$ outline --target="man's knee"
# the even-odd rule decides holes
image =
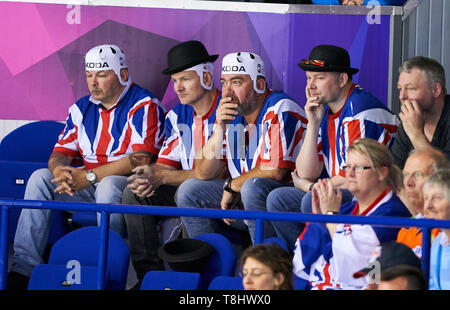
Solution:
[[[287,189],[283,188],[277,188],[270,192],[268,196],[267,195],[267,200],[266,204],[267,206],[267,210],[271,212],[273,211],[277,212],[281,210],[280,200],[282,200],[283,195]]]
[[[121,203],[122,197],[123,192],[127,184],[126,177],[124,176],[117,176],[108,176],[102,179],[97,185],[95,192],[95,199],[97,203]]]
[[[297,188],[293,187],[282,187],[274,189],[270,192],[267,198],[267,207],[268,211],[278,212],[293,211],[300,211],[300,207],[303,197],[305,193],[301,190]]]
[[[200,180],[195,178],[191,178],[183,182],[178,188],[178,189],[176,193],[176,201],[178,206],[181,207],[187,207],[186,202],[192,201],[191,200],[192,196],[194,192],[194,191],[198,191],[200,184],[205,181]]]
[[[39,200],[43,199],[42,195],[46,192],[45,188],[51,187],[51,181],[54,177],[50,170],[46,168],[40,168],[42,169],[35,170],[30,176],[27,182],[25,192],[24,199],[31,200]],[[52,190],[48,190],[48,192],[52,192]]]
[[[137,204],[137,202],[135,194],[127,187],[125,187],[122,194],[121,203],[124,204],[130,205],[133,204]]]

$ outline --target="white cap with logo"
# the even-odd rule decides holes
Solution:
[[[260,56],[254,53],[246,52],[237,52],[228,54],[223,58],[222,63],[222,74],[245,74],[249,75],[253,81],[254,91],[260,94],[265,93],[265,88],[261,90],[257,88],[257,77],[260,76],[265,77],[264,64]]]
[[[204,82],[203,74],[206,72],[212,73],[210,74],[213,75],[214,65],[210,62],[206,62],[204,63],[198,64],[190,68],[183,70],[184,71],[196,71],[196,72],[199,77],[201,86],[205,89],[207,90],[211,90],[213,86],[213,83],[212,79],[210,85],[206,85]]]
[[[93,48],[88,51],[85,56],[85,70],[94,71],[113,70],[118,77],[119,81],[122,85],[126,86],[132,82],[129,76],[127,83],[121,80],[120,73],[121,68],[128,68],[126,56],[124,52],[117,46],[112,44],[103,44],[105,45],[100,45]]]

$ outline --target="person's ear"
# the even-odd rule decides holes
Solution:
[[[432,94],[434,98],[438,98],[442,93],[443,92],[443,88],[441,84],[439,83],[434,83],[432,87]]]
[[[212,81],[212,74],[209,72],[204,72],[203,75],[203,79],[204,85],[208,86],[209,87],[211,85]]]
[[[341,88],[345,86],[348,83],[349,79],[349,75],[346,73],[340,73],[338,79],[339,85]]]
[[[256,86],[258,88],[256,89],[263,90],[266,88],[266,82],[264,78],[257,78]]]
[[[285,279],[285,275],[283,273],[279,272],[275,274],[274,275],[274,285],[276,289],[280,289],[281,285],[284,283]]]
[[[128,69],[124,68],[123,67],[120,71],[120,75],[121,79],[123,82],[127,82],[129,77]]]

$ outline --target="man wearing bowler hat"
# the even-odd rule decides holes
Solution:
[[[313,48],[308,59],[304,59],[297,65],[306,72],[307,84],[305,91],[307,101],[305,107],[308,123],[304,141],[296,161],[296,170],[292,175],[295,187],[277,189],[270,193],[267,200],[267,208],[271,211],[311,213],[311,196],[309,192],[313,189],[315,182],[319,177],[330,178],[334,187],[339,187],[343,189],[343,202],[351,200],[352,196],[344,187],[344,172],[342,168],[346,162],[346,148],[356,140],[363,138],[371,138],[390,146],[396,133],[398,121],[396,117],[387,107],[371,94],[365,91],[353,82],[352,76],[360,70],[350,67],[350,57],[347,51],[343,48],[331,45],[320,45]],[[278,236],[286,242],[290,249],[294,248],[295,241],[304,226],[299,223],[275,222],[273,224]]]
[[[213,63],[219,55],[209,55],[203,44],[198,41],[186,41],[171,48],[168,53],[168,67],[162,73],[171,76],[175,92],[181,102],[168,112],[165,121],[165,139],[155,164],[139,164],[139,154],[135,154],[137,168],[133,169],[134,174],[128,178],[129,184],[123,193],[122,204],[130,204],[176,206],[174,195],[179,185],[184,181],[195,176],[193,172],[195,154],[209,138],[212,133],[215,121],[217,105],[221,97],[220,93],[213,85]],[[158,234],[156,230],[157,218],[151,215],[133,214],[125,214],[132,261],[139,280],[150,270],[163,269],[163,265],[156,252],[160,244]]]

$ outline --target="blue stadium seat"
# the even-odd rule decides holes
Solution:
[[[193,272],[162,271],[149,271],[144,277],[141,286],[141,290],[196,290],[200,289],[200,274]]]
[[[32,272],[28,286],[28,290],[95,290],[97,285],[97,276],[98,268],[89,266],[80,266],[80,284],[72,283],[67,281],[68,275],[72,270],[65,265],[60,265],[42,264],[35,267]]]
[[[3,138],[0,144],[0,171],[2,172],[0,178],[0,197],[4,198],[19,199],[23,199],[27,182],[31,174],[38,169],[48,167],[48,160],[59,135],[64,128],[64,124],[54,121],[37,121],[18,127]],[[66,233],[66,229],[67,215],[62,211],[54,211],[48,243],[52,244]],[[13,242],[16,229],[21,210],[19,209],[12,209],[9,216],[9,241]]]
[[[234,276],[235,272],[236,264],[236,253],[230,241],[225,237],[219,234],[215,233],[208,233],[196,237],[195,239],[204,241],[208,243],[214,247],[215,251],[210,257],[207,263],[201,272],[201,289],[208,289],[211,282],[215,277],[220,276]]]
[[[61,276],[64,275],[64,269],[69,261],[75,260],[79,262],[81,266],[81,277],[85,276],[87,283],[81,283],[95,289],[97,274],[95,270],[98,266],[98,262],[100,243],[100,227],[92,226],[81,228],[68,233],[54,244],[51,250],[48,265],[34,269],[30,281],[29,289],[56,289],[62,286]],[[109,237],[107,263],[107,277],[105,283],[105,289],[124,290],[126,286],[130,255],[129,249],[127,243],[114,231],[110,230]],[[66,288],[73,289],[79,289],[78,285],[73,285]],[[71,270],[65,269],[65,276]],[[84,282],[82,277],[81,282]]]
[[[212,280],[209,286],[208,290],[244,290],[242,279],[243,281],[243,279],[239,277],[225,276],[218,276]]]
[[[272,237],[264,239],[264,244],[266,244],[275,243],[279,245],[285,250],[289,253],[289,250],[285,242],[279,238],[277,237]]]

